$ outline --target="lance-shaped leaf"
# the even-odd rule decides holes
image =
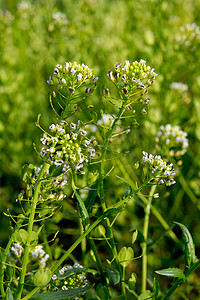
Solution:
[[[189,231],[186,227],[186,226],[180,223],[176,222],[173,223],[177,224],[180,227],[183,233],[184,240],[185,246],[184,253],[185,251],[185,264],[188,269],[196,262],[195,249],[195,245],[194,245],[192,237]]]
[[[50,300],[67,299],[72,297],[83,293],[90,289],[92,286],[87,287],[86,285],[86,287],[71,289],[65,291],[49,292],[44,293],[40,294],[37,294],[31,297],[30,299],[39,300],[46,300],[44,299]]]
[[[183,279],[185,281],[186,278],[182,270],[177,268],[170,268],[166,269],[155,271],[157,274],[165,276],[170,277],[181,279]]]

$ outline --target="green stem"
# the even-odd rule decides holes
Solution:
[[[81,209],[81,216],[82,214],[85,222],[85,224],[84,226],[82,222],[82,225],[85,231],[86,230],[90,223],[89,219],[89,215],[84,203],[84,202],[77,191],[75,183],[75,177],[73,172],[73,177],[72,188],[75,195],[79,203],[79,205]],[[103,269],[100,258],[99,257],[94,241],[91,239],[89,234],[89,239],[90,245],[94,253],[96,260],[98,268],[102,275],[103,275]]]
[[[37,180],[36,182],[35,189],[32,201],[31,210],[30,214],[29,219],[27,234],[27,240],[25,245],[24,254],[22,265],[22,269],[21,271],[17,289],[16,293],[15,300],[20,300],[23,289],[25,276],[26,276],[26,271],[28,262],[29,250],[30,250],[31,236],[35,214],[35,212],[38,200],[39,193],[41,185],[41,179],[44,173],[46,167],[46,163],[44,163],[41,170]]]
[[[28,299],[36,293],[41,287],[35,287],[31,292],[21,299],[22,300],[27,300]]]
[[[61,264],[65,261],[72,252],[82,241],[102,220],[106,217],[103,215],[100,217],[95,221],[88,227],[87,228],[84,233],[80,236],[79,237],[74,243],[65,253],[56,263],[51,270],[52,270],[52,273],[56,271]]]
[[[161,299],[163,300],[167,300],[178,287],[184,283],[184,280],[182,279],[177,279],[177,280],[174,284],[168,291],[166,295]],[[200,266],[200,258],[190,269],[185,272],[185,276],[186,278]]]
[[[14,234],[16,232],[19,230],[24,220],[25,219],[23,219],[19,221],[16,226],[13,233],[12,234],[9,240],[3,255],[1,263],[0,276],[0,288],[2,297],[6,297],[6,294],[4,290],[4,271],[6,267],[6,262],[10,248],[13,242]]]
[[[194,194],[186,182],[182,174],[179,175],[179,180],[183,188],[187,194],[194,204],[196,204],[199,210],[199,201]]]
[[[119,111],[117,116],[114,121],[111,127],[108,131],[106,137],[105,142],[103,146],[103,149],[101,157],[100,172],[99,177],[100,175],[99,185],[100,201],[102,209],[102,212],[105,213],[107,209],[106,204],[104,198],[104,181],[103,183],[104,175],[104,163],[105,157],[107,150],[109,141],[112,136],[112,134],[119,119],[120,119],[124,112],[126,107],[126,101],[124,100]],[[126,292],[124,283],[122,279],[123,276],[121,268],[118,257],[117,249],[114,240],[113,232],[111,228],[110,220],[106,217],[106,224],[107,232],[110,242],[112,251],[116,265],[120,275],[120,284],[122,295],[122,299],[126,300]]]
[[[142,244],[142,288],[141,292],[147,291],[146,290],[147,272],[147,242],[148,234],[149,220],[151,208],[152,200],[154,192],[155,194],[156,185],[153,185],[151,188],[148,199],[148,202],[145,209],[145,215],[143,231],[144,242]]]

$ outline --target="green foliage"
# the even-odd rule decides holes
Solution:
[[[51,271],[47,269],[46,270],[42,269],[39,269],[35,274],[33,277],[33,282],[36,287],[41,287],[45,286],[50,282],[52,275]]]
[[[185,246],[184,253],[185,251],[185,260],[186,258],[185,265],[187,269],[188,267],[188,269],[196,262],[195,247],[192,237],[187,227],[180,223],[176,222],[173,223],[177,224],[180,227],[183,233]]]
[[[0,281],[2,298],[20,300],[33,290],[33,277],[45,271],[31,255],[37,244],[43,245],[44,253],[48,253],[47,268],[52,269],[67,252],[66,264],[80,260],[84,271],[93,287],[82,287],[80,293],[87,291],[85,299],[105,299],[121,297],[143,299],[161,297],[175,292],[176,288],[193,272],[186,285],[177,290],[189,299],[199,299],[198,273],[194,272],[199,265],[195,254],[199,252],[200,243],[199,232],[199,216],[200,176],[199,172],[200,110],[199,92],[200,86],[199,61],[200,53],[200,9],[198,0],[174,1],[144,1],[102,0],[34,1],[28,0],[24,3],[20,1],[0,1],[0,99],[1,103],[0,118],[0,209],[1,213],[0,222],[1,252]],[[84,169],[76,170],[77,164],[68,158],[69,169],[63,176],[63,165],[57,166],[51,161],[58,160],[62,148],[62,160],[67,162],[67,152],[62,143],[69,146],[61,135],[47,127],[52,123],[60,129],[60,116],[69,123],[66,135],[71,123],[78,124],[88,132],[87,140],[96,139],[95,159],[89,157],[89,163],[84,163]],[[48,292],[45,285],[36,297],[47,299],[74,299],[73,290]],[[92,69],[94,76],[83,77],[81,63]],[[52,147],[44,143],[59,135],[59,143],[55,143],[56,159]],[[81,149],[87,157],[83,136],[80,136],[76,160]],[[43,157],[39,141],[40,129],[44,135],[40,138],[49,155]],[[156,160],[152,161],[150,153],[162,156],[165,169]],[[160,291],[157,281],[153,281],[154,271],[160,269],[163,276],[159,278]],[[171,226],[173,219],[183,232],[183,241],[179,242],[181,232]],[[71,62],[77,72],[74,76],[70,68],[65,70],[65,62]],[[47,164],[44,174],[38,180],[41,167],[45,159]],[[178,284],[171,287],[167,277],[177,278]],[[180,247],[184,247],[185,259],[185,271],[181,271],[184,262]],[[20,275],[23,259],[27,268],[24,275]],[[69,278],[81,270],[77,269],[67,273]],[[18,281],[25,288],[19,296]],[[42,122],[34,124],[41,112]],[[178,300],[183,298],[177,292],[174,297]],[[146,268],[140,265],[147,258]],[[176,182],[170,189],[164,183],[170,185]],[[25,274],[25,286],[21,282]],[[141,156],[144,149],[148,155]],[[174,167],[168,170],[170,162]],[[12,233],[9,240],[9,226]],[[134,76],[130,71],[135,68]],[[24,249],[28,251],[24,258]],[[145,168],[144,159],[148,160]],[[19,175],[22,165],[21,180]],[[5,284],[4,292],[1,284]],[[147,282],[146,288],[142,282]]]
[[[165,269],[157,271],[156,272],[157,274],[169,277],[171,277],[185,280],[185,276],[182,270],[177,268],[167,268],[169,269]]]
[[[74,296],[78,295],[87,291],[92,287],[82,287],[84,288],[79,288],[73,289],[66,291],[56,292],[58,293],[52,292],[48,292],[44,293],[41,295],[37,294],[32,297],[32,299],[38,300],[47,299],[49,300],[68,299]]]
[[[120,263],[123,267],[124,268],[128,266],[132,261],[134,258],[134,252],[132,248],[130,247],[126,248],[128,247],[125,247],[121,248],[121,249],[118,255],[118,256]]]

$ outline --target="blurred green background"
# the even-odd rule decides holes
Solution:
[[[48,96],[48,86],[46,82],[53,69],[57,63],[63,64],[67,61],[83,62],[93,69],[93,73],[99,77],[99,85],[110,85],[106,75],[108,70],[126,59],[131,61],[144,59],[158,74],[150,95],[150,109],[147,115],[140,118],[140,126],[135,128],[130,135],[129,142],[124,144],[122,151],[129,151],[129,154],[121,160],[127,166],[129,174],[134,179],[133,164],[140,159],[142,150],[150,152],[154,149],[156,133],[160,125],[170,124],[179,126],[188,133],[189,143],[189,149],[183,158],[177,183],[172,189],[160,192],[161,196],[155,204],[171,226],[173,219],[186,225],[191,232],[198,250],[200,249],[200,203],[199,199],[200,193],[200,84],[200,34],[198,26],[200,22],[200,6],[198,0],[173,1],[152,0],[148,1],[142,0],[135,1],[129,0],[70,0],[12,1],[1,1],[0,20],[0,203],[0,235],[3,245],[8,238],[9,234],[8,229],[9,221],[3,214],[8,208],[15,214],[15,200],[23,185],[20,176],[21,167],[26,163],[33,163],[37,165],[40,161],[33,148],[33,142],[39,145],[40,130],[35,126],[38,114],[42,114],[41,124],[45,129],[55,120],[55,116],[50,107]],[[143,214],[141,209],[132,205],[122,216],[119,221],[122,236],[133,227],[141,227]],[[151,262],[153,270],[160,265],[155,256],[165,261],[168,268],[170,258],[176,257],[178,265],[181,260],[171,244],[167,243],[153,249],[155,255]],[[124,193],[124,185],[112,175],[107,182],[113,186],[113,190],[109,192],[110,199],[120,196]],[[179,82],[187,85],[186,90],[171,88],[173,82]],[[99,87],[95,101],[97,106],[100,91]],[[200,282],[197,276],[195,283],[199,286]],[[152,219],[156,227],[157,221]]]

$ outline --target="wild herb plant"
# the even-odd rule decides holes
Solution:
[[[139,161],[135,162],[134,172],[138,172],[138,181],[133,181],[129,174],[123,174],[124,168],[118,163],[123,175],[117,177],[127,185],[120,198],[107,201],[107,194],[110,187],[105,186],[106,180],[112,172],[109,161],[112,156],[116,159],[120,154],[115,151],[115,144],[125,141],[130,131],[135,130],[139,119],[147,114],[150,99],[146,96],[157,75],[154,70],[143,60],[131,62],[118,63],[113,70],[109,70],[107,74],[116,91],[103,86],[101,100],[108,112],[95,110],[94,94],[98,84],[98,79],[87,65],[68,62],[63,65],[56,65],[54,73],[47,81],[50,87],[50,104],[57,117],[57,123],[50,125],[48,130],[42,128],[39,116],[36,125],[42,130],[41,149],[35,149],[41,159],[41,166],[25,165],[22,170],[22,178],[27,188],[19,194],[16,200],[21,208],[19,215],[7,214],[11,219],[11,234],[8,244],[1,252],[0,286],[2,299],[98,299],[168,299],[175,291],[200,264],[196,257],[194,244],[188,230],[183,224],[176,222],[183,232],[185,247],[185,270],[170,267],[156,272],[161,275],[178,278],[171,288],[161,291],[156,279],[150,281],[149,289],[147,289],[148,261],[149,252],[152,246],[148,235],[151,211],[167,233],[179,248],[179,240],[153,203],[159,197],[158,188],[160,192],[164,184],[169,188],[176,183],[174,178],[179,171],[180,157],[185,154],[188,146],[187,134],[177,126],[166,125],[160,127],[155,140],[155,148],[150,155],[145,151],[141,152]],[[66,243],[70,247],[55,254],[57,231],[50,236],[46,223],[62,215],[62,207],[65,202],[69,205],[71,214],[79,220],[79,234],[76,240]],[[116,229],[115,224],[120,216],[127,208],[128,202],[135,202],[144,208],[143,232],[134,229],[130,241],[120,246],[116,241]],[[136,260],[142,260],[142,272],[138,275],[126,268]],[[139,256],[133,255],[136,240],[140,240],[141,252]],[[79,258],[81,265],[76,261],[77,249],[81,254]],[[83,120],[79,119],[80,111],[86,112]],[[101,252],[102,246],[106,249],[104,258]]]

